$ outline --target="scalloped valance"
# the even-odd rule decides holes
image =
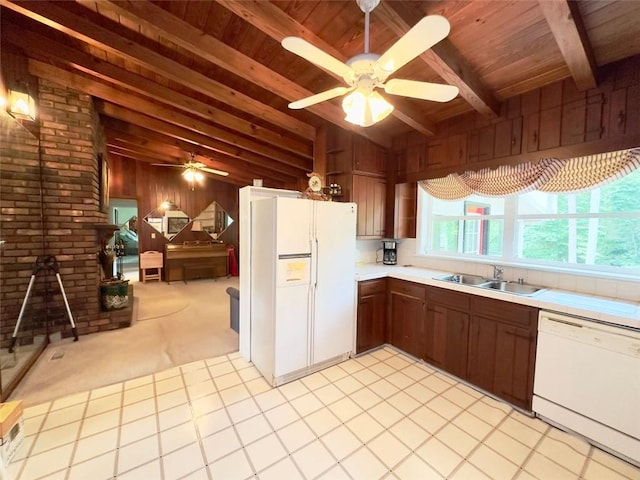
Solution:
[[[493,169],[484,169],[477,171],[468,171],[461,174],[453,173],[446,177],[420,181],[419,185],[434,197],[445,200],[455,200],[464,198],[474,194],[490,197],[497,197],[523,193],[534,190],[558,193],[571,192],[593,188],[621,178],[640,167],[640,148],[631,149],[568,159],[548,159],[516,165],[506,165]]]

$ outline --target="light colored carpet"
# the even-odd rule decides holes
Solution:
[[[82,336],[77,343],[69,339],[64,339],[50,344],[40,358],[11,395],[10,400],[23,400],[26,407],[75,393],[139,377],[179,365],[232,352],[238,349],[238,334],[229,328],[230,311],[230,301],[225,289],[230,286],[238,288],[238,277],[213,280],[205,279],[167,284],[163,282],[134,283],[134,300],[133,325],[128,328]],[[51,359],[61,354],[63,358]]]

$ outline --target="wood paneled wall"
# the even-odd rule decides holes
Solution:
[[[160,167],[111,155],[108,159],[109,163],[109,198],[119,198],[136,199],[138,204],[138,217],[139,252],[154,250],[164,252],[164,245],[169,241],[157,234],[155,240],[151,235],[156,231],[142,220],[145,216],[156,209],[166,200],[172,201],[193,220],[210,204],[215,201],[235,220],[219,238],[226,243],[234,245],[238,250],[238,186],[216,180],[213,175],[205,175],[205,179],[201,185],[196,185],[192,191],[181,175],[183,169],[168,167]],[[196,240],[212,240],[206,232],[192,232],[189,226],[173,238],[171,243]]]

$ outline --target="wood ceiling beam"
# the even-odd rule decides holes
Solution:
[[[293,101],[315,94],[310,91],[231,47],[212,36],[206,34],[201,30],[186,22],[160,7],[146,0],[131,2],[104,0],[99,5],[100,12],[109,11],[125,17],[142,26],[142,33],[151,32],[180,46],[200,57],[224,69],[289,101]],[[354,125],[345,121],[343,110],[331,103],[324,102],[310,107],[307,110],[332,123],[346,129],[353,129]],[[379,132],[364,130],[360,134],[379,144],[390,147],[390,137]],[[95,3],[78,0],[82,3]]]
[[[473,72],[470,66],[454,47],[449,40],[445,38],[433,46],[419,57],[447,83],[459,87],[460,94],[476,111],[490,118],[497,118],[499,114],[499,103],[487,88]],[[381,2],[376,8],[373,13],[391,29],[397,36],[403,36],[412,26],[405,20],[411,17],[405,13],[400,13],[398,5],[391,2]]]
[[[162,157],[168,157],[173,163],[184,163],[190,158],[186,158],[185,152],[193,153],[202,158],[201,161],[212,168],[228,171],[232,174],[245,174],[251,178],[267,178],[289,182],[296,182],[301,174],[295,176],[269,169],[267,165],[263,166],[252,164],[246,161],[222,155],[203,146],[195,145],[137,126],[130,127],[123,122],[114,118],[103,116],[102,122],[106,129],[108,144],[117,145],[123,149],[126,145],[129,149],[139,152],[144,155],[151,156],[155,155],[154,163],[167,160]]]
[[[64,63],[80,71],[125,88],[189,113],[197,115],[206,120],[213,122],[283,149],[310,159],[314,157],[311,142],[304,142],[265,128],[221,110],[214,108],[207,104],[119,67],[99,60],[92,56],[54,41],[44,36],[26,29],[7,23],[3,28],[3,37],[31,53],[37,53]]]
[[[222,152],[213,145],[210,138],[191,131],[120,107],[112,104],[100,102],[96,107],[103,116],[121,120],[121,130],[140,137],[146,137],[159,140],[169,136],[172,140],[170,145],[175,145],[188,152],[192,151],[205,156],[215,156],[221,154],[224,159],[231,157],[230,161],[241,162],[249,168],[260,167],[282,174],[298,178],[308,172],[311,164],[304,168],[298,168],[275,162],[271,162],[265,158],[247,151],[238,150],[234,152]],[[205,149],[200,153],[199,147]],[[112,123],[107,125],[113,127]]]
[[[312,126],[214,80],[137,43],[131,39],[119,35],[108,29],[91,22],[82,16],[76,14],[54,2],[0,0],[0,4],[21,14],[84,42],[107,51],[157,73],[178,83],[261,119],[290,131],[297,135],[310,140],[315,139],[315,128]]]
[[[588,90],[597,86],[596,75],[596,63],[592,48],[578,8],[577,2],[569,0],[539,0],[539,5],[544,15],[559,48],[577,86],[580,91]]]
[[[215,0],[215,1],[275,40],[279,42],[287,36],[297,36],[305,39],[334,57],[342,61],[346,61],[344,54],[334,47],[294,20],[272,3],[263,1],[225,0]],[[391,100],[396,106],[392,114],[401,121],[425,135],[435,135],[435,123],[414,107],[407,101],[394,96]],[[366,130],[349,124],[349,129],[366,137]],[[324,70],[329,74],[342,82],[345,82],[338,74]],[[294,99],[303,98],[301,96]]]
[[[29,59],[29,71],[34,75],[55,82],[64,84],[88,94],[126,107],[138,111],[144,111],[146,115],[199,133],[207,138],[210,145],[224,153],[232,155],[239,149],[249,151],[262,156],[264,161],[268,159],[304,170],[308,168],[312,161],[239,136],[215,126],[154,103],[132,95],[105,84],[44,63],[33,59]]]

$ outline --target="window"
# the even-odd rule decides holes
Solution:
[[[538,191],[498,198],[473,195],[462,200],[449,201],[437,199],[420,188],[420,229],[418,241],[423,254],[452,256],[462,258],[486,258],[494,261],[567,267],[575,269],[608,271],[623,274],[640,274],[640,168],[625,176],[598,188],[571,193],[555,194]]]

